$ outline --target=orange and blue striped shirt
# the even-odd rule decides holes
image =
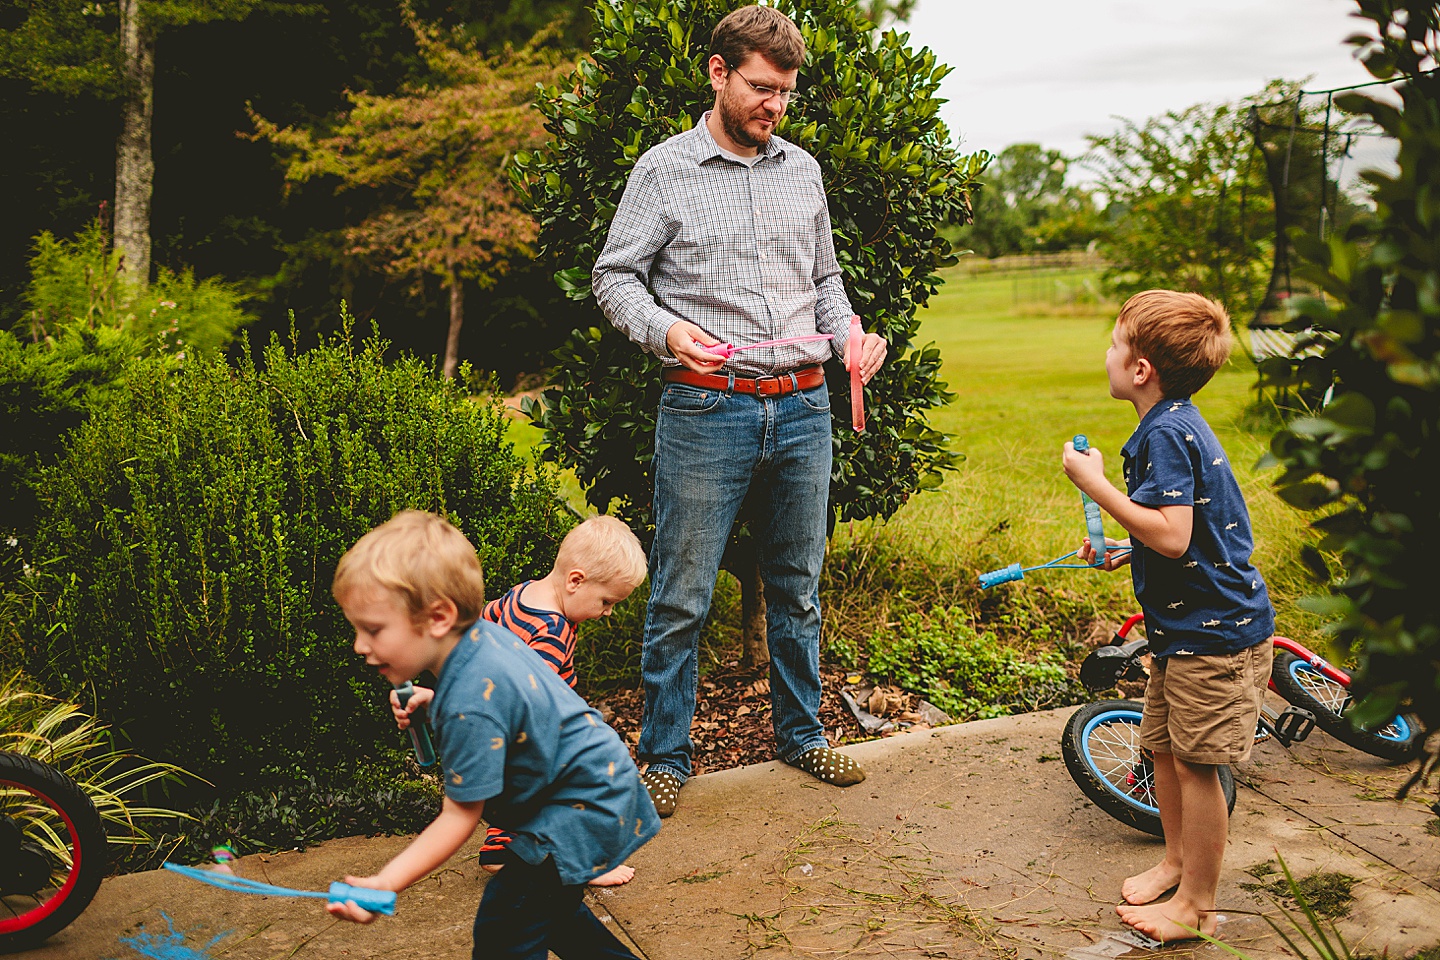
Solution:
[[[487,604],[483,612],[483,618],[500,626],[519,636],[548,663],[558,676],[574,689],[577,683],[573,660],[577,636],[576,625],[556,611],[539,609],[524,604],[521,599],[522,592],[532,581],[526,581],[515,586],[503,596]]]

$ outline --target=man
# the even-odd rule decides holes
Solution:
[[[733,521],[748,494],[768,612],[773,726],[778,756],[824,781],[847,787],[865,778],[857,763],[830,748],[818,719],[820,614],[817,584],[825,551],[831,456],[831,415],[821,362],[854,352],[867,382],[885,360],[887,343],[875,333],[848,343],[851,308],[840,278],[819,166],[808,153],[772,134],[792,98],[806,46],[796,24],[770,7],[750,6],[733,11],[714,28],[707,67],[716,102],[698,125],[645,153],[634,167],[593,275],[593,287],[603,311],[621,332],[666,363],[653,462],[656,536],[650,559],[651,590],[641,658],[647,701],[638,753],[647,768],[643,777],[661,816],[671,815],[692,766],[698,635],[709,609],[717,571]],[[729,343],[737,347],[806,335],[806,341],[721,355],[705,348]]]

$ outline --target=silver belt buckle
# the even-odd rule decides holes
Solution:
[[[773,374],[754,378],[755,390],[755,395],[760,396],[765,395],[765,388],[761,386],[766,382],[773,382],[775,386],[772,392],[777,395],[783,393],[783,386],[784,382],[781,376]]]

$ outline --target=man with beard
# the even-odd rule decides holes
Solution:
[[[692,767],[698,641],[732,523],[745,503],[764,581],[771,666],[771,704],[777,755],[825,782],[848,787],[865,779],[856,762],[830,748],[820,721],[818,581],[825,550],[832,453],[831,415],[822,362],[854,352],[867,382],[884,361],[888,344],[874,333],[849,343],[851,306],[842,285],[819,165],[807,152],[772,134],[791,101],[807,49],[797,25],[770,7],[748,5],[727,15],[713,30],[707,71],[716,101],[697,125],[646,152],[634,166],[593,274],[593,288],[604,313],[621,332],[666,364],[653,459],[655,539],[650,555],[651,592],[644,631],[642,669],[647,698],[637,755],[647,767],[642,777],[661,816],[670,816]],[[743,350],[746,346],[794,338],[800,341]]]

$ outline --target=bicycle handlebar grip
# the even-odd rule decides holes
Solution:
[[[422,710],[412,716],[408,730],[417,762],[422,766],[434,765],[436,758],[432,743],[424,724],[426,720]],[[400,705],[403,709],[414,692],[413,682],[408,681],[395,687]]]
[[[1107,549],[1102,516],[1099,506],[1086,494],[1082,491],[1081,495],[1090,545],[1095,551],[1094,565],[1099,566],[1105,563]],[[1083,434],[1076,434],[1072,440],[1074,451],[1088,455],[1089,449],[1088,438]]]
[[[1019,563],[1014,563],[1006,567],[979,575],[979,582],[982,590],[1007,582],[1023,580],[1024,573]]]
[[[330,885],[327,896],[328,902],[341,903],[352,901],[361,908],[371,912],[389,916],[394,916],[397,899],[396,893],[392,891],[380,890],[358,887],[336,881]]]

